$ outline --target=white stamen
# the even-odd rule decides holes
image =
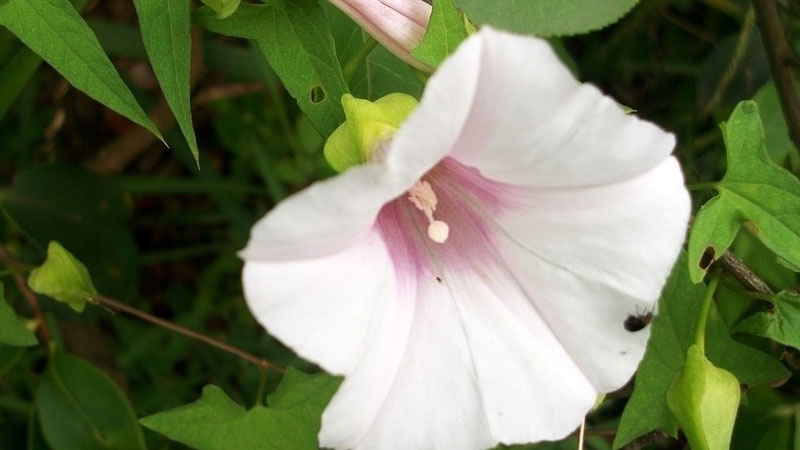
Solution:
[[[449,238],[449,225],[443,221],[434,219],[433,213],[436,209],[437,203],[437,197],[431,186],[427,181],[420,180],[408,191],[409,195],[408,200],[424,213],[429,222],[428,235],[431,240],[437,243],[443,243]]]

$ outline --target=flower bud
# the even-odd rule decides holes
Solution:
[[[411,52],[421,41],[425,33],[431,12],[431,5],[422,0],[329,0],[337,7],[345,13],[385,47],[397,56],[413,66],[426,70],[426,66],[411,56]]]
[[[327,161],[338,173],[352,166],[362,164],[369,160],[380,146],[389,140],[393,134],[416,106],[417,100],[406,94],[395,93],[382,97],[374,102],[356,98],[349,94],[345,94],[342,98],[342,104],[347,120],[333,132],[326,142],[324,148],[324,155]]]
[[[691,345],[687,352],[685,365],[681,371],[677,373],[671,384],[667,393],[667,403],[684,432],[691,448],[695,450],[725,450],[729,448],[734,424],[740,400],[740,387],[737,378],[729,372],[713,365],[705,356],[699,346]]]

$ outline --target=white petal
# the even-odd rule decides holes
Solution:
[[[674,137],[652,124],[625,113],[612,99],[603,95],[594,86],[578,83],[544,40],[518,36],[483,27],[441,65],[437,74],[430,79],[425,91],[436,91],[436,96],[429,95],[431,102],[436,102],[439,117],[456,117],[462,128],[441,127],[434,116],[413,125],[416,134],[452,142],[449,154],[463,164],[479,169],[486,178],[511,184],[543,187],[596,185],[622,180],[644,172],[657,165],[670,154],[674,145]],[[469,116],[460,122],[466,110]]]
[[[404,357],[380,411],[363,439],[352,447],[357,450],[480,450],[494,446],[497,442],[516,443],[561,438],[573,430],[594,402],[595,390],[563,349],[510,276],[490,260],[482,273],[444,273],[442,284],[434,281],[422,285],[418,294],[414,320]],[[328,417],[335,414],[343,421],[374,395],[368,383],[354,387],[349,397],[337,403],[339,393],[324,414]],[[433,275],[420,278],[434,280]]]
[[[313,259],[286,261],[246,261],[243,273],[244,292],[249,306],[255,317],[269,332],[305,358],[317,363],[330,373],[347,374],[359,362],[362,356],[373,344],[374,336],[385,328],[387,319],[397,316],[400,289],[386,247],[377,230],[371,230],[357,243],[338,253]],[[404,338],[400,338],[399,347],[404,345]]]
[[[240,255],[244,260],[280,261],[318,257],[338,252],[361,240],[371,230],[380,209],[384,204],[403,193],[428,168],[409,165],[392,170],[381,163],[356,167],[334,177],[314,184],[280,203],[252,228],[250,241]]]
[[[649,331],[630,332],[624,329],[623,322],[628,315],[651,312],[684,240],[690,209],[690,201],[677,160],[670,158],[650,172],[622,183],[590,188],[535,190],[517,198],[519,209],[513,209],[496,220],[507,236],[497,238],[495,245],[510,269],[559,340],[599,391],[607,392],[620,387],[630,378],[642,356]]]

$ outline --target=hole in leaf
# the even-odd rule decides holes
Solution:
[[[310,99],[313,104],[318,104],[325,100],[326,93],[323,87],[319,85],[316,85],[311,88],[310,95]]]
[[[707,270],[711,264],[714,260],[715,252],[714,248],[709,246],[705,250],[699,261],[699,267],[704,270]]]

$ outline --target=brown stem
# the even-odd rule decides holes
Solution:
[[[666,442],[670,437],[663,431],[659,430],[655,430],[639,437],[622,447],[622,450],[639,450],[650,445]]]
[[[729,251],[724,253],[717,263],[728,273],[729,273],[740,282],[743,286],[749,290],[765,294],[773,294],[773,291],[766,282],[746,266],[744,262]]]
[[[40,306],[37,295],[30,289],[24,277],[18,272],[14,268],[20,265],[12,259],[2,247],[0,247],[0,262],[12,270],[14,279],[19,291],[26,300],[34,314],[38,325],[37,330],[43,342],[47,345],[52,341],[52,335],[43,312]]]
[[[95,298],[98,303],[111,309],[116,311],[120,311],[161,327],[207,344],[234,355],[242,359],[249,361],[263,370],[272,370],[280,373],[284,373],[284,369],[262,358],[258,357],[239,348],[166,320],[155,316],[128,305],[107,297],[100,295]]]
[[[783,113],[792,139],[796,147],[800,148],[800,98],[795,88],[795,81],[792,67],[796,57],[792,51],[784,31],[781,25],[777,8],[774,0],[752,0],[752,4],[755,10],[758,26],[760,30]]]

